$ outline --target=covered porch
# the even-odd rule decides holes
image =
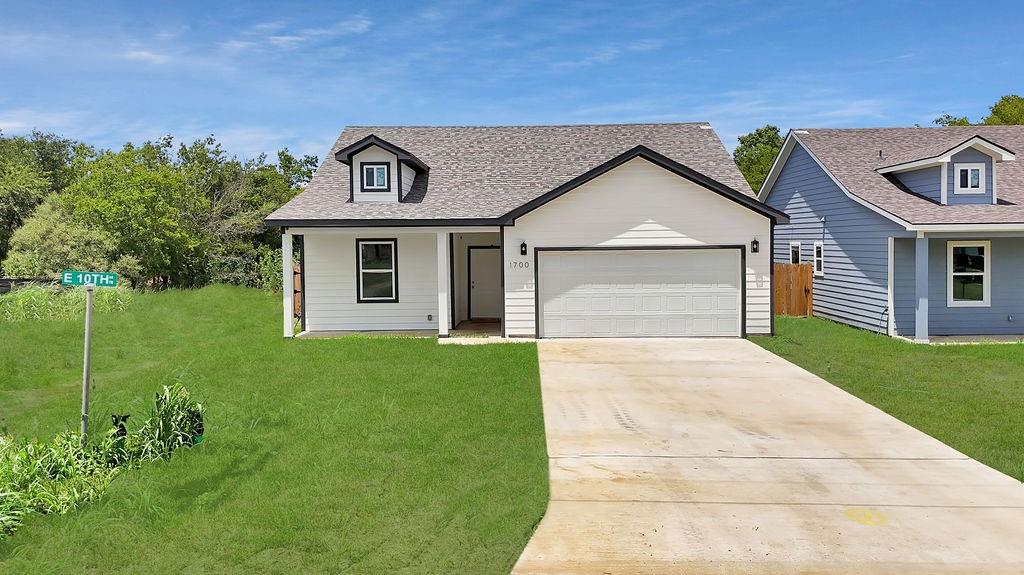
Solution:
[[[1024,231],[980,231],[974,232],[934,231],[918,231],[914,238],[891,238],[890,269],[892,304],[890,316],[890,334],[925,343],[950,343],[993,340],[1016,341],[1024,336]]]
[[[504,301],[501,228],[493,226],[434,228],[433,227],[297,227],[284,229],[282,237],[283,303],[283,333],[285,337],[330,337],[363,334],[423,336],[501,337]],[[301,274],[293,275],[292,268],[300,262]],[[297,290],[301,295],[301,304],[294,305]]]

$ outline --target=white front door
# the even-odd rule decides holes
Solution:
[[[469,311],[470,319],[496,319],[501,317],[502,290],[501,279],[500,249],[496,247],[486,247],[470,246],[469,251]]]
[[[740,252],[735,249],[668,249],[647,251],[625,250],[544,251],[539,254],[539,275],[540,337],[618,337],[741,336],[741,313]]]

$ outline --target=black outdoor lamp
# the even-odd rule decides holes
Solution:
[[[527,255],[527,245],[525,241],[523,241],[520,245],[520,253],[523,257]]]
[[[751,249],[751,253],[758,253],[759,251],[759,242],[756,238],[751,241],[750,247]]]

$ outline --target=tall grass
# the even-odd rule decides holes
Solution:
[[[5,294],[0,294],[0,321],[12,322],[34,320],[67,320],[79,318],[84,314],[86,295],[84,288],[65,289],[55,285],[36,285],[19,288]],[[122,311],[131,303],[133,291],[121,288],[116,289],[103,288],[94,290],[94,310],[99,312]]]
[[[0,435],[0,540],[16,530],[26,515],[31,513],[50,514],[63,514],[99,497],[118,473],[150,461],[167,459],[178,447],[189,447],[199,442],[203,433],[203,405],[193,401],[188,391],[179,384],[173,384],[156,395],[155,404],[150,416],[136,433],[128,433],[126,429],[113,428],[92,445],[84,445],[80,433],[69,431],[61,432],[50,442],[22,441]]]

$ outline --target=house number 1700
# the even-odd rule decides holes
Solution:
[[[510,269],[524,269],[530,267],[530,263],[527,261],[510,261],[509,264]]]

